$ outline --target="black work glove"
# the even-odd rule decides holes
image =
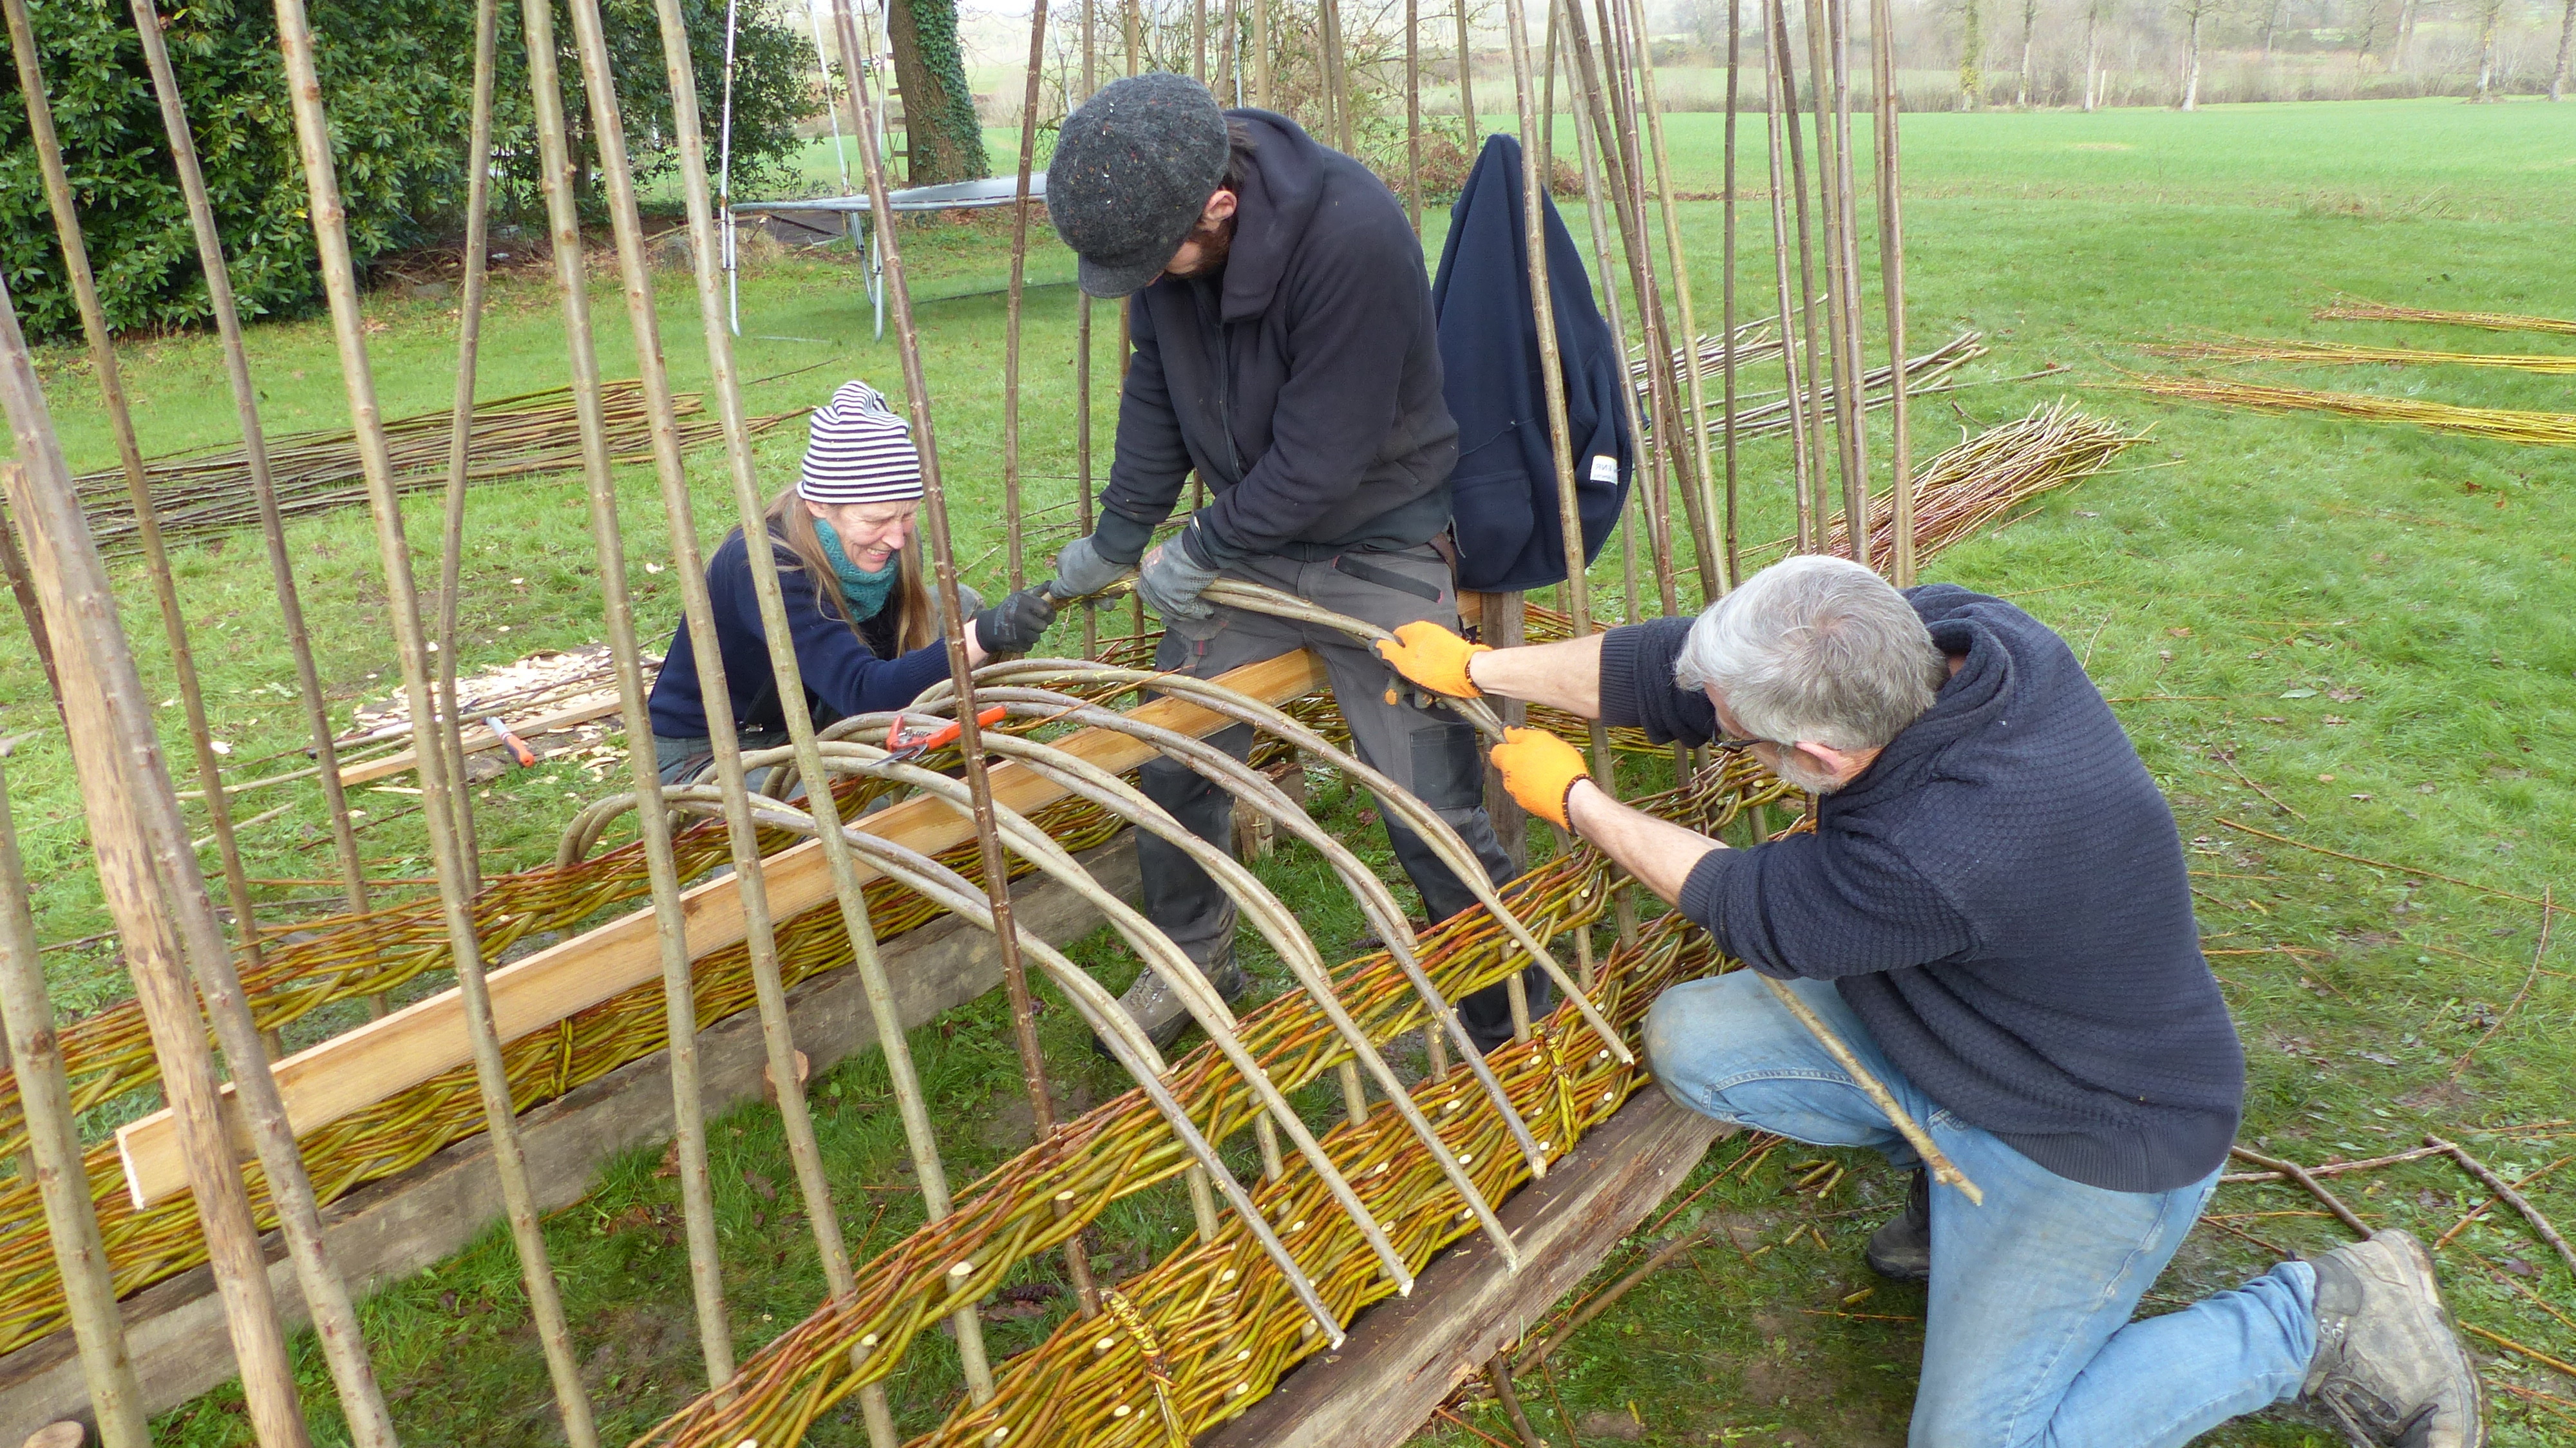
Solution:
[[[1026,654],[1034,648],[1057,614],[1057,606],[1042,586],[1021,589],[974,617],[977,640],[989,654]]]

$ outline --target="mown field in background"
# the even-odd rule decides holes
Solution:
[[[2538,909],[2434,874],[2533,899],[2571,879],[2576,648],[2566,624],[2576,456],[2327,420],[2170,409],[2104,385],[2159,364],[2130,345],[2187,330],[2316,337],[2471,351],[2576,351],[2567,339],[2308,321],[2337,293],[2429,306],[2576,317],[2564,243],[2576,221],[2576,111],[2536,104],[2402,103],[1906,117],[1910,324],[1917,351],[1972,327],[1995,349],[1970,380],[2065,368],[2044,380],[1980,384],[1916,404],[1918,455],[2061,394],[2154,431],[2119,467],[1935,562],[1926,575],[2013,596],[2073,642],[2167,791],[2192,852],[2202,925],[2252,1060],[2246,1139],[2303,1159],[2400,1149],[2430,1129],[2458,1135],[2504,1170],[2541,1168],[2569,1148],[2477,1133],[2570,1114],[2576,990],[2558,956],[2533,973]],[[1901,1443],[1922,1303],[1913,1290],[1873,1285],[1858,1245],[1899,1184],[1866,1162],[1825,1202],[1783,1196],[1785,1164],[1831,1154],[1789,1148],[1700,1200],[1742,1243],[1698,1250],[1580,1333],[1529,1395],[1543,1433],[1580,1440],[1813,1445]],[[498,1238],[368,1306],[400,1417],[424,1440],[544,1441],[543,1380]],[[695,1346],[648,1324],[686,1321],[686,1257],[663,1229],[676,1197],[646,1154],[553,1224],[614,1433],[641,1428],[687,1395]],[[962,553],[978,585],[998,586],[1001,337],[1008,229],[994,218],[906,230]],[[595,569],[577,477],[482,488],[468,508],[464,669],[598,638]],[[847,375],[898,390],[894,347],[871,339],[860,276],[844,255],[759,259],[744,279],[742,362],[756,412],[814,403]],[[301,740],[258,540],[245,534],[175,556],[219,734],[247,759]],[[66,754],[15,615],[0,619],[0,736],[25,735],[9,777],[46,941],[105,930]],[[355,511],[290,529],[325,679],[346,711],[394,679],[370,532]],[[784,1329],[815,1300],[809,1248],[772,1263],[772,1205],[745,1176],[789,1181],[773,1131],[746,1117],[716,1132],[743,1350]],[[1025,455],[1033,508],[1073,497],[1070,259],[1041,229],[1030,267]],[[2576,1283],[2509,1220],[2469,1228],[2445,1257],[2464,1318],[2569,1361],[2576,1331],[2531,1302],[2576,1300]],[[209,338],[138,341],[124,355],[150,452],[224,441],[233,421]],[[920,1032],[926,1072],[959,1125],[994,1122],[957,1169],[1010,1151],[1008,1045],[989,1001]],[[390,291],[371,299],[375,367],[389,414],[444,409],[452,383],[454,302]],[[551,762],[480,790],[487,871],[538,864],[574,808],[618,784]],[[2454,368],[2254,369],[2246,375],[2484,406],[2576,411],[2564,379]],[[549,272],[513,271],[498,285],[483,352],[487,397],[556,384],[565,368]],[[347,416],[326,330],[310,320],[262,327],[252,339],[272,430],[339,425]],[[891,1181],[899,1149],[872,1061],[818,1082],[837,1163],[851,1181]],[[2419,1164],[2350,1185],[2365,1215],[2436,1236],[2478,1199],[2455,1172]],[[646,468],[619,479],[642,620],[665,636],[676,619],[664,516]],[[244,836],[254,875],[314,879],[330,873],[318,797]],[[51,403],[79,466],[112,459],[84,362],[61,349],[43,357]],[[2196,1235],[2152,1303],[2182,1302],[2264,1266],[2265,1250],[2214,1229]],[[1784,444],[1748,445],[1741,467],[1748,541],[1788,531]],[[1722,208],[1700,200],[1681,207],[1702,326],[1717,324]],[[1723,116],[1670,117],[1678,191],[1717,191]],[[670,271],[659,296],[677,386],[703,383],[703,348],[687,273]],[[90,946],[47,957],[60,1000],[75,1009],[125,993],[111,954]],[[173,693],[147,590],[130,567],[120,577],[128,630],[157,698]],[[1742,317],[1770,314],[1767,206],[1742,214]],[[427,874],[415,816],[360,836],[383,876]],[[1338,923],[1349,913],[1292,850],[1269,867],[1303,915]],[[179,1442],[247,1441],[231,1398],[219,1393],[165,1428]],[[2499,1393],[2500,1444],[2564,1443],[2576,1427]],[[691,458],[703,544],[732,523],[716,453]],[[1145,1202],[1099,1235],[1132,1265],[1171,1235]],[[2278,1215],[2231,1225],[2289,1250],[2329,1245],[2331,1222]],[[594,297],[611,377],[632,370],[616,289],[603,272]],[[2330,1443],[2327,1432],[2286,1417],[2216,1434],[2228,1445]],[[2310,1202],[2272,1188],[2228,1188],[2220,1213],[2305,1212]],[[1108,1091],[1060,1013],[1049,1044],[1081,1090]],[[769,485],[789,483],[802,429],[784,428],[759,447]],[[2562,1223],[2576,1218],[2576,1168],[2533,1185]],[[2259,839],[2222,820],[2406,868],[2366,867]],[[906,1421],[926,1425],[945,1377],[918,1374]],[[431,564],[434,501],[408,507],[418,563]],[[1099,436],[1107,438],[1117,351],[1100,345]],[[1083,955],[1122,987],[1133,959],[1098,940]],[[2502,1380],[2576,1400],[2576,1383],[2537,1369]],[[2529,981],[2528,996],[2466,1066],[2453,1065]],[[1358,803],[1327,793],[1340,827],[1373,836]],[[1761,179],[1758,120],[1747,119],[1746,186]],[[1595,573],[1618,613],[1618,558]],[[856,1441],[855,1424],[825,1424],[815,1442]],[[1811,1220],[1832,1248],[1783,1239]],[[173,707],[174,768],[189,764]]]

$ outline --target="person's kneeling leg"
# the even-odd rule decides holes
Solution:
[[[1651,1069],[1667,1094],[1697,1112],[1812,1144],[1877,1148],[1899,1166],[1911,1166],[1914,1154],[1879,1108],[1753,971],[1747,969],[1673,986],[1658,997],[1647,1018],[1643,1039]],[[1786,983],[1918,1120],[1934,1108],[1886,1060],[1830,983],[1800,980]]]

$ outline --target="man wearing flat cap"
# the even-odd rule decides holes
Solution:
[[[1066,119],[1046,178],[1049,217],[1079,259],[1079,285],[1093,298],[1128,298],[1132,358],[1122,392],[1114,458],[1095,531],[1064,549],[1050,591],[1064,600],[1095,594],[1137,569],[1139,593],[1167,625],[1155,666],[1202,678],[1307,647],[1323,657],[1359,757],[1429,804],[1460,833],[1497,883],[1512,869],[1481,806],[1481,764],[1470,725],[1438,700],[1410,688],[1374,655],[1336,631],[1214,605],[1199,596],[1219,576],[1267,586],[1389,629],[1421,620],[1458,627],[1457,592],[1445,542],[1458,429],[1446,406],[1424,255],[1399,203],[1361,163],[1317,143],[1291,119],[1260,110],[1222,110],[1203,84],[1162,72],[1114,82]],[[1230,998],[1244,986],[1233,956],[1234,906],[1179,849],[1139,834],[1146,912]],[[1143,789],[1200,837],[1230,844],[1232,798],[1187,768],[1160,758],[1143,769]],[[1411,830],[1387,817],[1389,841],[1435,922],[1473,904],[1474,894]],[[1173,992],[1149,969],[1122,1002],[1158,1043],[1174,1041],[1188,1023]],[[1486,1049],[1510,1037],[1505,994],[1495,986],[1460,1003],[1467,1029]],[[1211,499],[1158,546],[1152,544],[1194,471]],[[1251,746],[1249,725],[1216,736],[1239,756]],[[1532,1006],[1544,1004],[1544,978],[1531,973]]]

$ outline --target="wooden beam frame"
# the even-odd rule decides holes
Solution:
[[[1486,1242],[1471,1236],[1433,1261],[1419,1276],[1412,1295],[1379,1303],[1355,1320],[1340,1351],[1308,1360],[1240,1416],[1198,1435],[1195,1448],[1399,1448],[1455,1388],[1515,1341],[1606,1259],[1612,1249],[1684,1181],[1712,1144],[1738,1129],[1686,1109],[1649,1084],[1551,1170],[1545,1179],[1528,1184],[1498,1210],[1519,1249],[1523,1268],[1514,1275]]]
[[[452,989],[278,1061],[272,1068],[291,1128],[300,1137],[470,1062],[463,1001]],[[524,1037],[627,990],[659,980],[658,939],[651,911],[639,911],[488,974],[489,992],[498,1033],[504,1042]],[[121,1127],[116,1136],[130,1193],[139,1210],[169,1199],[187,1186],[175,1117],[165,1110]],[[935,799],[913,798],[871,817],[869,831],[930,855],[973,838],[973,822]],[[832,884],[818,845],[809,841],[767,858],[762,869],[773,915],[782,920],[831,901]],[[731,876],[703,883],[683,896],[691,958],[698,959],[743,941],[746,927],[737,890]],[[1268,704],[1282,704],[1326,685],[1321,659],[1302,650],[1224,673],[1214,681]],[[1104,769],[1122,773],[1145,762],[1155,751],[1126,734],[1093,728],[1070,735],[1057,745]],[[995,800],[1025,814],[1067,793],[1022,765],[1004,763],[991,771]],[[1235,722],[1197,705],[1165,696],[1131,711],[1139,719],[1194,736],[1209,735]],[[236,1147],[247,1157],[247,1136],[235,1126]],[[231,1115],[231,1086],[224,1086],[224,1105]],[[861,863],[862,880],[876,873]]]

